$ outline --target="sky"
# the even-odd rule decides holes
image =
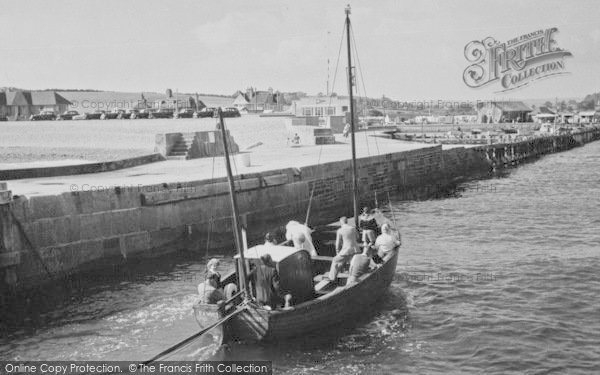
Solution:
[[[344,24],[344,8],[348,2],[352,8],[352,22],[362,77],[361,92],[370,97],[385,96],[400,100],[484,100],[495,98],[581,97],[600,90],[600,4],[594,0],[495,0],[436,0],[416,1],[394,0],[365,1],[279,0],[257,1],[157,0],[0,0],[0,85],[32,89],[57,88],[72,88],[135,92],[146,91],[164,92],[166,88],[181,91],[230,95],[251,86],[260,89],[271,88],[282,91],[326,92],[329,72],[329,85],[338,93],[348,92],[344,80],[346,63],[343,53],[336,80],[332,83]],[[536,30],[551,27],[560,29],[555,38],[558,46],[574,54],[564,60],[568,74],[544,79],[505,94],[496,94],[501,87],[496,84],[474,89],[463,83],[463,72],[469,64],[464,55],[465,46],[470,42],[491,36],[502,42]]]

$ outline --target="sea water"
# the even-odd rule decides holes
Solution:
[[[392,201],[393,214],[385,213],[401,227],[403,240],[396,275],[377,312],[340,329],[333,335],[314,334],[277,345],[232,345],[218,350],[208,342],[205,350],[198,351],[198,359],[241,359],[272,360],[277,374],[301,374],[494,373],[498,374],[547,373],[591,374],[600,372],[600,141],[566,152],[547,156],[492,178],[462,183],[451,196],[441,199],[418,201]],[[191,311],[198,283],[203,278],[206,250],[201,248],[190,254],[174,254],[159,261],[146,261],[116,272],[97,275],[98,281],[62,295],[49,293],[41,304],[32,307],[23,302],[27,313],[8,316],[3,320],[0,353],[2,359],[144,360],[197,330]],[[224,257],[224,269],[233,265]]]

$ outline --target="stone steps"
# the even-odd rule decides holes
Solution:
[[[180,135],[171,149],[168,155],[167,154],[168,159],[186,159],[190,148],[192,144],[195,137],[189,135],[183,136],[185,135]]]
[[[185,151],[184,152],[188,150],[188,146],[185,144],[182,143],[174,145],[172,149],[171,150],[172,152],[183,151]]]
[[[183,156],[187,155],[187,151],[173,151],[168,155],[171,156]]]
[[[202,131],[204,132],[182,133],[171,133],[162,135],[160,134],[157,135],[156,148],[167,157],[186,157],[186,159],[219,155],[223,155],[223,144],[221,140],[221,135],[219,131]],[[231,155],[239,152],[239,147],[235,142],[232,136],[228,135],[229,139],[228,141]]]

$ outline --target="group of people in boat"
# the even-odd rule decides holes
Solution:
[[[402,243],[398,231],[393,231],[387,223],[380,227],[366,206],[359,217],[358,228],[349,224],[346,217],[340,217],[340,227],[337,231],[335,245],[336,254],[332,259],[331,267],[326,279],[335,282],[339,273],[349,266],[348,273],[347,285],[355,284],[360,277],[376,268],[392,255],[395,250]],[[287,308],[291,306],[291,295],[282,293],[279,287],[279,274],[271,257],[268,253],[261,256],[259,264],[251,269],[248,274],[248,280],[253,284],[255,292],[255,301],[261,306],[271,309],[282,307]],[[219,259],[212,259],[207,263],[206,280],[198,286],[201,303],[214,304],[230,298],[237,292],[237,286],[233,283],[222,285],[220,273],[218,271]],[[311,230],[307,225],[291,220],[286,226],[286,243],[292,242],[295,248],[305,250],[313,256],[318,255],[312,241]],[[264,246],[277,246],[277,241],[271,233],[266,233]],[[361,238],[362,242],[357,241]]]
[[[387,223],[383,224],[380,229],[375,217],[370,214],[368,207],[364,207],[362,213],[359,217],[358,229],[360,232],[362,243],[358,243],[359,234],[356,227],[349,225],[346,217],[340,217],[340,228],[337,230],[335,247],[337,255],[333,258],[328,278],[331,282],[337,280],[338,273],[349,263],[349,267],[347,285],[351,285],[357,282],[359,277],[369,272],[374,268],[383,263],[387,258],[391,256],[397,247],[401,245],[401,241],[399,233],[393,231]]]
[[[254,286],[254,290],[256,291],[255,300],[258,304],[266,308],[276,308],[282,306],[287,307],[291,306],[291,295],[287,294],[282,296],[280,293],[279,282],[279,274],[271,257],[269,254],[265,254],[260,257],[260,263],[258,266],[251,268],[247,276],[249,280]],[[214,258],[207,263],[206,280],[198,285],[198,291],[201,303],[214,304],[227,300],[237,293],[237,285],[230,283],[223,285],[221,280],[221,276],[217,269],[220,263],[218,259]]]

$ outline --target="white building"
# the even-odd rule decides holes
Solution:
[[[293,101],[291,108],[292,113],[297,116],[315,116],[319,117],[332,116],[341,116],[346,114],[349,110],[349,99],[346,97],[331,96],[313,97],[312,96]]]

